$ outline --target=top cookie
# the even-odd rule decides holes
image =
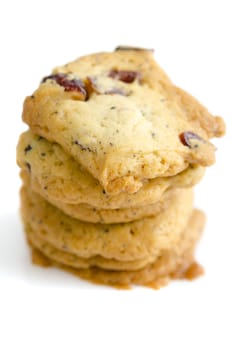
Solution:
[[[208,141],[211,137],[224,135],[224,124],[221,118],[212,116],[199,102],[182,90],[174,86],[170,80],[154,60],[151,51],[130,49],[117,51],[110,53],[99,53],[82,57],[62,67],[56,68],[50,76],[44,78],[39,87],[32,96],[26,98],[23,111],[23,119],[31,128],[33,132],[61,145],[70,154],[101,183],[106,192],[113,194],[122,192],[133,193],[137,192],[147,179],[170,176],[177,174],[186,168],[190,164],[211,165],[214,161],[215,147]]]

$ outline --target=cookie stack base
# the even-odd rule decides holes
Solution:
[[[35,264],[46,267],[47,266],[57,266],[66,270],[78,276],[83,279],[99,284],[109,285],[120,288],[128,288],[132,285],[142,285],[151,287],[157,289],[166,284],[172,279],[183,279],[181,278],[192,279],[204,273],[202,267],[196,263],[194,258],[195,248],[201,234],[205,220],[205,215],[200,211],[195,209],[193,212],[186,228],[182,234],[182,239],[179,243],[179,247],[178,254],[171,251],[165,251],[154,262],[147,265],[143,268],[135,271],[118,271],[108,270],[97,267],[83,268],[85,269],[76,268],[70,263],[70,259],[66,259],[65,254],[54,247],[49,252],[42,243],[42,245],[37,244],[29,238],[28,230],[25,226],[25,230],[28,238],[28,242],[32,250],[32,260]]]

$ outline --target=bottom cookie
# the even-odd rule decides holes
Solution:
[[[32,258],[33,262],[39,265],[46,266],[52,265],[57,266],[69,271],[82,278],[98,284],[103,284],[123,288],[129,288],[132,284],[141,285],[158,288],[166,284],[172,279],[178,279],[182,278],[191,279],[197,277],[203,273],[203,269],[195,261],[194,255],[196,244],[198,241],[205,222],[205,216],[200,210],[194,210],[186,228],[182,233],[179,243],[178,250],[172,251],[165,251],[152,263],[147,264],[144,268],[134,271],[118,271],[108,270],[97,267],[93,267],[82,269],[73,267],[70,259],[66,260],[59,250],[54,247],[51,255],[47,250],[43,251],[43,245],[39,249],[29,238],[29,243],[32,249]]]

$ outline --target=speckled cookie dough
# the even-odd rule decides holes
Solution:
[[[170,204],[174,195],[175,197],[182,190],[173,189],[166,191],[160,200],[152,204],[145,205],[137,207],[117,209],[101,209],[84,204],[71,204],[61,201],[52,199],[47,196],[47,191],[44,191],[40,184],[34,179],[33,186],[31,183],[31,177],[29,172],[22,171],[21,176],[24,182],[26,187],[36,188],[36,192],[39,194],[49,202],[61,210],[68,215],[74,218],[84,221],[94,223],[105,223],[105,224],[129,222],[150,216],[154,216],[158,215],[161,211],[165,210]]]
[[[148,179],[175,175],[186,169],[191,164],[198,164],[205,167],[215,163],[215,147],[209,142],[210,138],[224,135],[224,123],[220,117],[214,117],[195,99],[179,88],[175,87],[167,76],[154,60],[152,52],[148,50],[119,50],[109,53],[99,53],[82,57],[61,67],[56,68],[51,75],[44,78],[39,87],[31,96],[26,98],[23,111],[23,119],[35,133],[57,143],[100,182],[106,192],[111,194],[126,193],[136,193]]]
[[[198,210],[194,210],[190,218],[186,227],[181,234],[179,238],[178,247],[163,250],[157,258],[152,262],[148,262],[143,268],[139,268],[139,263],[137,262],[128,265],[124,262],[109,260],[97,256],[92,258],[82,258],[59,249],[37,235],[30,225],[25,224],[25,229],[28,241],[32,249],[32,258],[34,263],[44,266],[54,265],[64,268],[80,277],[91,281],[97,283],[127,288],[134,284],[150,286],[154,288],[158,288],[168,283],[172,279],[186,278],[191,279],[197,277],[203,273],[202,267],[195,262],[194,254],[196,245],[201,235],[205,220],[204,214]],[[105,268],[96,267],[101,265]]]
[[[134,194],[130,194],[122,192],[117,195],[108,195],[98,181],[86,171],[69,155],[56,143],[52,143],[41,137],[33,134],[29,130],[21,135],[17,149],[17,160],[20,167],[30,175],[31,188],[53,204],[62,203],[65,207],[76,205],[80,205],[84,208],[92,207],[98,209],[105,210],[124,209],[128,213],[130,209],[140,208],[140,213],[146,205],[147,208],[161,200],[167,190],[179,188],[191,187],[200,181],[204,173],[204,168],[197,165],[190,166],[185,170],[177,175],[170,177],[165,177],[148,180],[139,191]]]
[[[193,193],[192,189],[184,190],[172,199],[168,208],[164,211],[154,217],[149,217],[128,223],[114,224],[94,224],[83,222],[68,216],[58,209],[47,202],[40,196],[32,192],[30,187],[23,187],[21,191],[21,203],[23,220],[26,225],[30,225],[31,229],[40,237],[58,249],[78,256],[85,259],[97,256],[107,259],[111,259],[128,263],[137,260],[147,262],[147,258],[155,260],[163,250],[173,248],[178,244],[180,233],[184,230],[191,215],[193,206]]]

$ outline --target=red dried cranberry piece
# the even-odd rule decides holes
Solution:
[[[183,145],[188,147],[190,148],[197,147],[196,143],[195,145],[192,144],[192,140],[197,140],[205,142],[205,140],[203,139],[198,135],[193,132],[189,131],[188,131],[181,133],[179,136],[179,138]]]
[[[137,78],[140,82],[141,76],[141,74],[140,73],[136,71],[132,71],[120,70],[112,69],[109,73],[109,77],[119,80],[126,83],[131,83],[135,81]]]
[[[44,83],[48,80],[52,80],[56,81],[56,83],[63,86],[63,82],[64,84],[67,77],[67,74],[61,73],[57,73],[59,74],[55,74],[47,76],[42,79],[42,83]]]
[[[87,99],[87,91],[86,91],[84,83],[79,79],[68,79],[67,77],[68,75],[64,73],[56,73],[58,74],[51,75],[44,78],[43,77],[42,83],[44,83],[49,79],[53,80],[58,84],[63,87],[64,87],[64,90],[70,92],[77,92],[80,99],[85,100]]]

